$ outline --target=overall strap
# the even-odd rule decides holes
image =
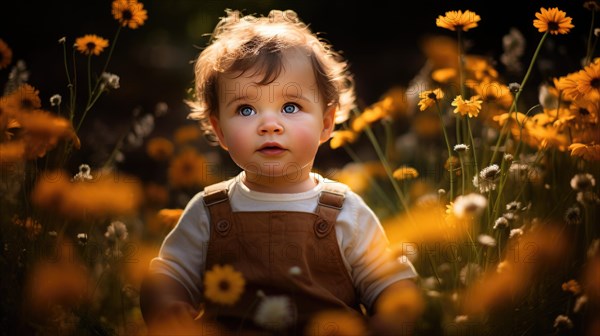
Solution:
[[[320,216],[322,220],[315,222],[315,232],[320,237],[324,236],[334,227],[337,217],[342,209],[345,198],[345,193],[348,189],[348,187],[342,184],[324,182],[323,188],[320,193],[317,207],[316,214]]]
[[[211,236],[214,233],[224,236],[229,232],[233,223],[231,215],[232,213],[231,205],[229,200],[228,193],[227,181],[223,181],[212,185],[206,186],[204,190],[203,202],[208,208],[210,215]]]

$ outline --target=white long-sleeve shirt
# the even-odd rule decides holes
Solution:
[[[414,267],[406,258],[394,256],[389,249],[389,242],[377,217],[358,194],[347,190],[343,207],[338,216],[335,226],[336,234],[343,261],[363,304],[370,308],[380,293],[389,285],[400,280],[418,277]],[[199,192],[188,203],[179,221],[163,242],[158,256],[150,262],[150,272],[160,273],[171,277],[178,281],[187,289],[194,304],[199,304],[200,290],[205,269],[206,256],[210,234],[210,222],[208,209],[203,202],[203,192]],[[227,181],[229,198],[233,212],[254,211],[288,211],[315,212],[319,195],[324,183],[338,183],[314,173],[312,175],[318,183],[313,189],[304,192],[286,194],[257,192],[251,190],[243,184],[243,172]]]

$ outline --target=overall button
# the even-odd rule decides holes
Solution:
[[[215,229],[218,233],[223,236],[227,234],[231,227],[231,225],[229,221],[225,219],[224,219],[217,221]]]
[[[331,227],[327,221],[321,218],[316,221],[314,227],[316,235],[320,238],[324,237],[329,231]]]

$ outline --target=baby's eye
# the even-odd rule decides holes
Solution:
[[[243,116],[250,116],[256,113],[252,107],[245,105],[247,106],[242,106],[239,108],[238,109],[238,113]]]
[[[288,103],[284,105],[282,111],[285,113],[290,114],[298,112],[300,109],[296,104],[290,103]]]

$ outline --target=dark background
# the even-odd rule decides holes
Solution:
[[[99,142],[111,143],[130,127],[133,109],[137,109],[143,113],[151,113],[158,102],[166,102],[170,113],[156,120],[157,126],[152,135],[169,135],[176,127],[192,122],[185,119],[189,109],[184,103],[193,80],[192,61],[207,41],[210,32],[226,8],[239,9],[247,13],[268,14],[270,9],[295,9],[302,20],[310,24],[313,31],[318,32],[349,60],[351,70],[355,75],[359,103],[363,106],[373,103],[392,85],[406,86],[424,64],[425,60],[419,45],[422,38],[431,34],[455,37],[456,33],[435,26],[435,19],[449,10],[472,10],[482,17],[479,26],[465,33],[469,53],[491,56],[497,60],[502,51],[502,37],[513,27],[518,28],[527,38],[527,49],[522,60],[526,67],[542,34],[533,27],[532,22],[540,8],[558,7],[572,17],[575,27],[570,34],[550,37],[541,55],[559,56],[561,60],[553,70],[565,74],[578,68],[580,59],[584,56],[591,12],[584,9],[582,1],[545,1],[535,0],[513,1],[440,1],[426,0],[405,2],[361,1],[355,4],[344,1],[292,1],[148,0],[142,2],[148,13],[148,20],[138,30],[122,29],[108,71],[120,76],[121,88],[101,98],[82,129],[82,162],[96,150]],[[30,71],[29,83],[39,89],[44,107],[49,108],[48,98],[57,92],[67,98],[62,46],[57,41],[66,36],[68,51],[76,38],[88,34],[96,34],[112,41],[118,25],[111,14],[111,0],[100,1],[11,1],[0,13],[0,36],[13,50],[13,60],[24,60]],[[93,60],[93,66],[100,69],[107,55],[107,50]],[[85,65],[86,57],[76,54],[80,66]],[[3,80],[8,76],[8,69],[3,69],[0,74]],[[532,81],[542,79],[534,72]]]

